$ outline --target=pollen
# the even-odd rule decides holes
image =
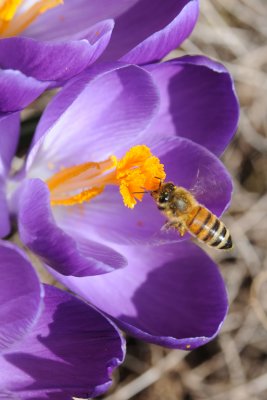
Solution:
[[[63,0],[36,0],[32,5],[27,8],[23,6],[24,0],[0,0],[0,38],[12,37],[18,35],[22,32],[40,15],[48,10],[57,6],[60,4],[63,4]]]
[[[158,158],[152,154],[150,149],[144,145],[139,145],[132,148],[119,160],[114,154],[106,160],[99,162],[88,161],[88,162],[65,168],[59,168],[59,171],[50,177],[46,182],[50,192],[50,200],[52,206],[71,206],[91,201],[92,199],[101,194],[107,185],[117,186],[122,197],[125,206],[131,208],[137,204],[137,200],[142,201],[145,192],[155,190],[159,187],[160,181],[165,179],[164,165],[160,163]]]
[[[166,176],[164,170],[164,166],[160,162],[158,158],[152,154],[150,149],[144,145],[139,145],[130,149],[118,163],[116,176],[120,183],[120,190],[125,206],[133,209],[137,202],[136,199],[142,201],[145,191],[152,191],[158,188],[160,180],[164,180]]]

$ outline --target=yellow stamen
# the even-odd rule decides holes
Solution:
[[[80,193],[68,198],[64,198],[51,200],[51,204],[52,206],[56,205],[60,205],[71,206],[77,204],[81,204],[84,202],[89,201],[93,198],[102,193],[104,189],[104,185],[103,187],[85,190]]]
[[[23,0],[10,0],[8,1],[2,0],[0,4],[0,19],[1,19],[5,21],[10,21],[14,16],[18,8],[21,4]]]
[[[150,149],[147,146],[143,145],[137,145],[139,146],[135,146],[128,151],[122,159],[118,162],[117,171],[117,177],[120,178],[129,170],[136,167],[141,165],[148,159],[152,156]]]
[[[117,178],[120,182],[120,190],[125,206],[132,208],[137,204],[136,199],[141,201],[145,193],[136,193],[134,192],[152,191],[157,189],[159,185],[159,178],[164,181],[165,177],[164,166],[160,162],[158,158],[152,155],[151,151],[146,145],[139,145],[130,149],[122,159],[118,162],[117,169]]]
[[[100,163],[99,163],[90,162],[86,163],[71,167],[72,168],[67,168],[63,169],[51,177],[47,182],[48,186],[50,190],[51,191],[66,182],[71,180],[77,176],[80,176],[80,174],[86,171],[93,169],[100,170]]]
[[[141,201],[145,191],[152,191],[157,189],[160,183],[159,179],[164,180],[165,176],[164,167],[157,157],[153,156],[149,148],[143,144],[132,148],[119,160],[113,155],[106,160],[101,162],[89,162],[71,167],[64,168],[49,178],[46,182],[51,194],[51,205],[62,205],[64,206],[78,204],[89,201],[96,196],[102,193],[106,185],[114,185],[118,186],[126,207],[133,208],[137,202],[136,200]]]
[[[23,31],[40,15],[48,10],[57,6],[60,4],[63,4],[63,0],[37,0],[33,5],[23,12],[22,13],[20,9],[24,0],[2,0],[0,3],[0,37],[8,37],[15,36],[19,34]]]

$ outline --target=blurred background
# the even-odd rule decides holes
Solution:
[[[201,348],[188,353],[175,350],[168,350],[128,338],[128,353],[124,365],[115,375],[114,384],[110,392],[101,399],[108,400],[267,400],[267,190],[267,22],[267,0],[203,0],[200,2],[201,14],[194,32],[180,49],[171,53],[167,59],[189,54],[204,54],[223,62],[233,75],[241,107],[241,115],[237,135],[223,156],[223,161],[233,177],[235,189],[231,207],[223,219],[232,232],[235,248],[232,252],[220,254],[212,249],[211,255],[218,263],[227,285],[230,302],[229,314],[217,339]]]

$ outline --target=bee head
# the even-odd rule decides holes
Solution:
[[[151,192],[151,195],[158,204],[159,206],[164,207],[164,204],[168,203],[172,197],[173,193],[175,189],[175,185],[173,183],[169,182],[168,182],[160,185],[158,189],[155,191]]]

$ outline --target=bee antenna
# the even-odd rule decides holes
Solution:
[[[153,178],[160,180],[159,189],[161,187],[162,183],[162,179],[156,176]]]
[[[132,194],[146,194],[151,192],[148,191],[142,191],[138,192],[132,192]]]

